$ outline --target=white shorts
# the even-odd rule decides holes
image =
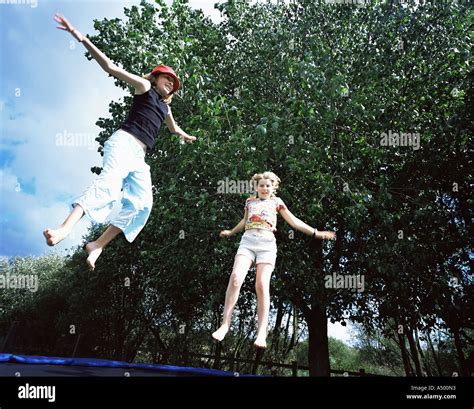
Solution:
[[[272,264],[274,267],[277,256],[277,252],[276,239],[273,232],[260,229],[249,229],[243,234],[237,254],[244,255],[251,259],[255,264],[264,263]]]

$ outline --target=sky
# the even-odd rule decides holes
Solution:
[[[75,41],[69,33],[55,28],[57,24],[52,17],[56,11],[64,14],[79,31],[94,35],[93,19],[124,17],[123,9],[140,3],[134,0],[77,0],[73,1],[33,0],[1,0],[0,5],[0,57],[1,61],[0,110],[0,256],[15,256],[40,255],[51,251],[41,233],[47,227],[55,227],[64,220],[70,209],[70,204],[94,180],[89,168],[101,165],[101,156],[97,151],[98,143],[94,141],[101,129],[94,124],[99,117],[107,117],[109,102],[124,97],[124,91],[114,86],[112,79],[93,61],[86,60],[84,47]],[[69,238],[56,247],[54,251],[63,252],[79,243],[89,224],[84,218]],[[213,2],[201,0],[189,2],[192,7],[201,8],[215,19],[219,19],[219,12],[213,8]]]
[[[65,254],[79,244],[89,225],[84,217],[69,237],[53,249],[46,245],[42,232],[47,227],[55,227],[62,222],[70,211],[70,204],[91,184],[95,175],[89,171],[92,166],[101,166],[101,157],[97,150],[98,144],[95,140],[101,130],[95,124],[99,117],[108,117],[108,106],[111,101],[121,99],[125,92],[115,86],[112,79],[93,61],[86,60],[84,47],[75,41],[69,33],[57,29],[53,16],[57,11],[65,15],[78,30],[85,34],[96,34],[92,24],[94,19],[124,18],[123,9],[140,3],[134,0],[0,0],[0,257],[27,256],[39,256],[51,253]],[[220,12],[213,7],[217,0],[189,0],[190,6],[202,10],[216,22],[220,21]],[[344,341],[349,341],[348,331],[338,324],[329,324],[329,334]]]

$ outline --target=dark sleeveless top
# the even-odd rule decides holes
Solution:
[[[169,115],[170,109],[163,99],[153,87],[142,95],[134,95],[133,99],[133,103],[127,119],[120,128],[134,136],[141,141],[147,146],[148,150],[152,150],[155,143],[155,139],[166,116]]]

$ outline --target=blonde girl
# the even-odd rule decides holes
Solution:
[[[256,264],[256,286],[258,325],[256,338],[254,346],[265,349],[270,305],[270,283],[271,275],[274,269],[277,255],[277,249],[275,235],[278,214],[282,216],[291,227],[313,237],[323,239],[335,239],[335,233],[331,231],[319,231],[303,222],[292,214],[281,199],[275,195],[281,181],[273,172],[256,173],[252,178],[257,195],[246,199],[244,217],[233,229],[220,231],[220,238],[229,237],[245,229],[237,252],[226,292],[223,321],[221,326],[211,335],[215,340],[222,341],[230,327],[233,310],[238,298],[241,286],[252,264]]]

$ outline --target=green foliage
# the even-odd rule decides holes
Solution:
[[[463,4],[436,2],[418,5],[375,2],[363,8],[302,0],[287,3],[228,1],[216,5],[225,19],[218,25],[180,0],[169,6],[160,0],[126,9],[125,19],[95,21],[96,36],[90,38],[106,55],[132,73],[147,73],[160,62],[174,67],[184,84],[171,105],[179,126],[198,137],[196,144],[182,146],[165,128],[159,133],[156,150],[148,156],[154,187],[154,208],[145,228],[132,245],[117,239],[101,257],[97,273],[85,275],[81,250],[74,254],[58,274],[56,296],[63,304],[54,325],[62,335],[69,324],[77,322],[88,334],[82,351],[104,356],[180,361],[187,351],[213,352],[214,348],[206,335],[217,325],[238,239],[219,240],[218,231],[235,225],[241,219],[246,195],[218,193],[217,186],[225,179],[248,181],[254,173],[271,169],[283,180],[279,195],[297,217],[320,229],[337,229],[337,241],[320,246],[279,222],[279,251],[272,291],[274,306],[298,306],[300,321],[272,353],[284,360],[294,353],[290,338],[300,333],[306,321],[310,335],[322,331],[311,323],[312,313],[319,307],[333,322],[351,320],[362,323],[369,332],[382,331],[394,320],[409,329],[444,328],[458,335],[464,348],[470,342],[464,330],[471,324],[465,305],[472,305],[472,279],[468,274],[468,241],[471,224],[468,145],[472,130],[472,36],[467,35],[472,16]],[[235,332],[226,345],[245,356],[250,354],[248,345],[255,329],[255,299],[251,272],[238,302]],[[99,118],[101,145],[125,118],[132,98],[110,103],[110,118]],[[324,288],[324,274],[364,274],[365,292]],[[420,147],[382,145],[381,134],[390,132],[420,133]],[[331,341],[331,366],[345,365],[346,370],[359,366],[353,351]],[[127,276],[132,282],[128,289],[122,284]],[[35,298],[36,309],[47,308]],[[95,226],[89,237],[100,233]],[[14,301],[27,306],[27,299]],[[320,359],[326,352],[317,350]]]

